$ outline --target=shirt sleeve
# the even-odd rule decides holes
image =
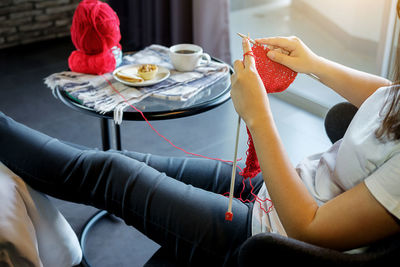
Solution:
[[[393,156],[382,165],[373,173],[368,177],[366,178],[365,183],[367,187],[371,193],[377,200],[381,204],[393,215],[400,220],[400,153]]]

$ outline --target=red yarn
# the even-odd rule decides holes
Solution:
[[[116,65],[116,60],[114,54],[108,52],[108,51],[98,54],[92,55],[88,55],[78,50],[79,51],[73,51],[70,56],[68,61],[70,69],[75,72],[85,73],[92,74],[101,74],[113,71]]]
[[[116,68],[116,60],[114,55],[111,50],[114,46],[121,48],[119,42],[121,38],[119,27],[120,22],[118,16],[108,4],[97,0],[83,0],[77,7],[74,14],[71,29],[71,38],[74,45],[77,50],[72,52],[68,60],[69,66],[72,71],[91,74],[101,74],[110,72]]]
[[[298,73],[283,65],[270,60],[267,56],[269,49],[261,45],[256,44],[252,48],[253,55],[248,52],[243,55],[250,55],[255,57],[255,62],[258,73],[262,80],[267,93],[274,93],[281,92],[287,89],[290,85],[295,79]],[[254,146],[252,137],[247,127],[248,139],[248,149],[246,153],[247,157],[246,162],[246,166],[240,174],[245,178],[251,178],[257,175],[260,171],[260,167]]]
[[[113,85],[104,75],[101,75],[114,91],[131,107],[135,110],[140,113],[143,118],[154,132],[161,137],[175,148],[180,150],[189,155],[190,155],[207,159],[220,161],[223,162],[234,163],[231,161],[225,160],[217,158],[213,158],[194,153],[186,151],[186,150],[173,144],[173,143],[158,131],[152,125],[145,116],[143,112],[131,104],[129,102]],[[249,178],[249,182],[251,189],[250,193],[253,197],[253,199],[242,199],[242,195],[245,189],[245,179],[242,180],[242,189],[239,196],[237,199],[244,203],[256,202],[260,205],[260,209],[264,211],[265,213],[269,213],[272,209],[273,205],[272,201],[268,198],[262,199],[257,196],[254,192],[254,186],[252,185],[251,178]],[[233,214],[231,213],[226,214],[226,219],[230,221],[232,220]],[[266,210],[263,205],[268,201],[270,204]],[[227,196],[229,195],[229,191],[221,195]],[[243,172],[243,171],[238,165],[237,167]],[[239,162],[242,159],[238,159]],[[254,145],[253,148],[254,150]]]
[[[248,137],[247,145],[248,143],[248,149],[246,152],[246,165],[242,172],[239,174],[241,175],[245,178],[251,178],[257,175],[260,171],[260,167],[257,156],[252,138],[252,137],[248,128],[245,129],[247,129]]]
[[[270,50],[268,48],[261,45],[255,45],[251,48],[254,54],[256,66],[258,72],[264,84],[267,93],[274,93],[281,92],[287,89],[297,76],[297,72],[295,72],[289,68],[283,65],[273,61],[268,58],[267,54]]]

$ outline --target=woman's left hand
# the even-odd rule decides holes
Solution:
[[[238,60],[234,61],[234,73],[231,77],[231,97],[236,111],[245,122],[249,130],[254,125],[261,123],[265,123],[265,119],[271,115],[268,97],[265,88],[256,68],[254,56],[247,54],[244,59],[244,61]],[[243,38],[243,50],[244,54],[251,50],[250,44],[247,38]]]

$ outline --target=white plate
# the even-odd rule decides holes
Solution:
[[[137,71],[142,64],[134,64],[132,65],[128,65],[122,66],[118,68],[113,71],[113,77],[118,81],[122,83],[127,85],[132,86],[140,87],[153,85],[163,81],[169,77],[170,76],[170,72],[168,69],[161,66],[157,65],[158,69],[158,71],[154,78],[150,80],[146,80],[142,82],[130,82],[122,79],[115,75],[118,71],[129,69],[131,69],[132,73],[137,73]]]

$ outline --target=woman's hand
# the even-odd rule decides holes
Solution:
[[[299,38],[295,37],[272,37],[270,38],[262,38],[254,40],[258,43],[267,45],[271,51],[267,55],[270,59],[276,62],[286,66],[295,71],[301,73],[307,73],[305,74],[314,73],[318,60],[319,62],[319,57],[310,50]]]
[[[231,97],[236,111],[250,129],[257,122],[263,123],[270,115],[270,108],[267,94],[262,81],[257,71],[254,56],[247,54],[244,59],[244,61],[238,60],[234,61],[234,73],[231,77]],[[251,47],[247,38],[243,38],[243,53],[251,51]]]
[[[267,55],[272,60],[288,67],[296,72],[315,75],[321,83],[332,89],[351,103],[358,107],[373,93],[379,88],[383,86],[388,86],[392,84],[390,81],[381,77],[347,67],[314,54],[298,37],[273,37],[257,39],[255,41],[261,44],[267,45],[271,50]]]

